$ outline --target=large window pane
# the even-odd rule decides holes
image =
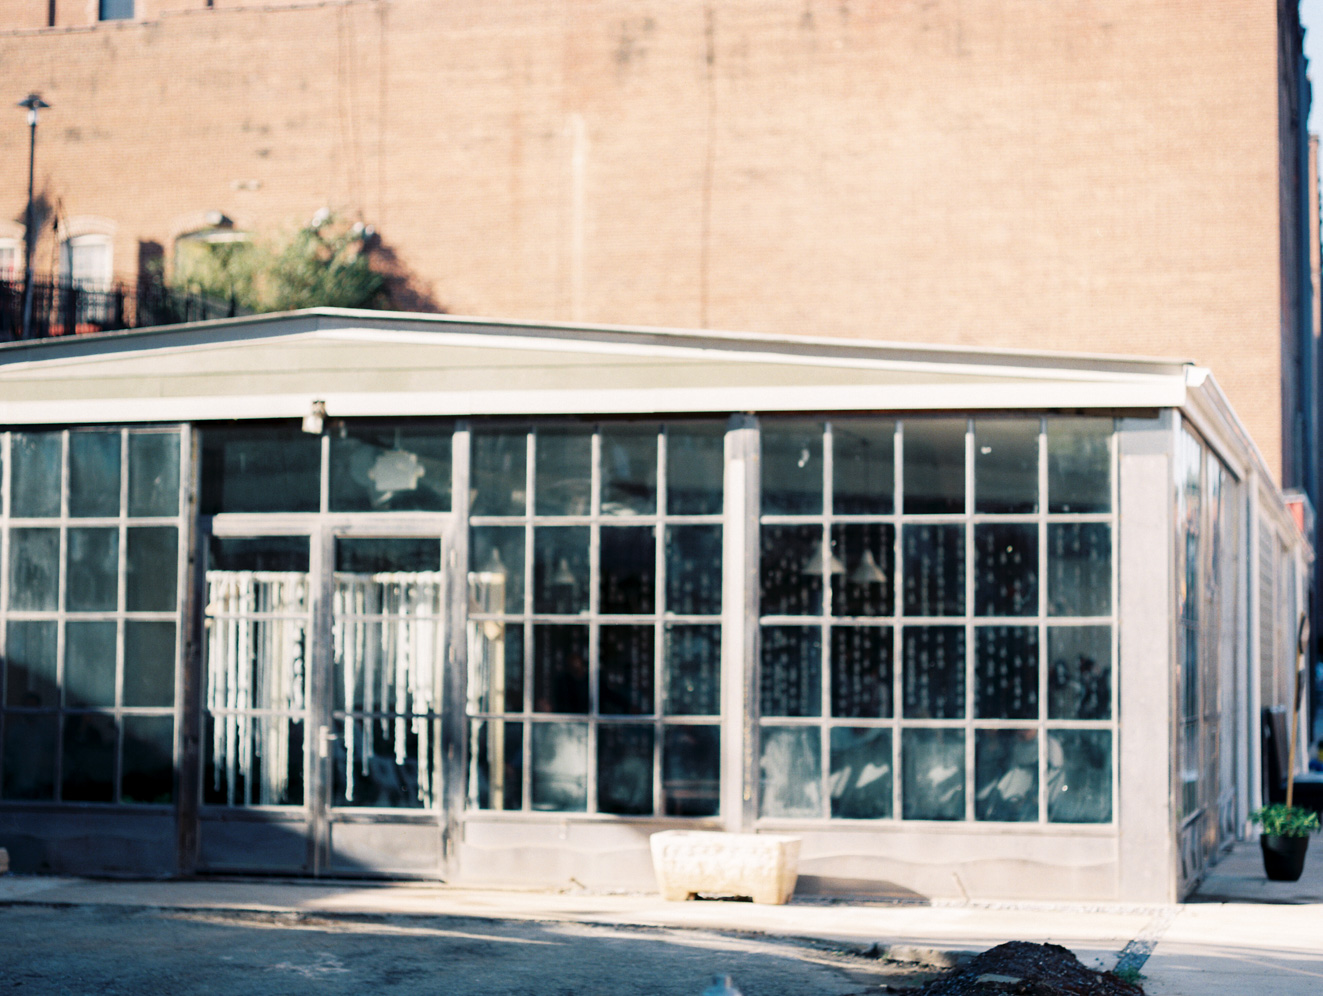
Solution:
[[[907,729],[902,732],[902,814],[904,819],[937,820],[963,820],[965,815],[965,731],[960,729]]]
[[[203,514],[254,512],[313,512],[319,509],[321,437],[301,431],[297,425],[276,427],[209,428],[202,432],[201,505]]]
[[[903,713],[906,718],[929,719],[959,719],[965,716],[965,632],[962,627],[948,626],[906,627],[903,633]]]
[[[310,570],[310,542],[307,536],[275,536],[256,538],[230,538],[213,536],[208,540],[208,571],[243,572],[304,573]]]
[[[523,659],[524,637],[523,624],[487,620],[470,622],[468,698],[470,713],[499,713],[522,712],[524,707]]]
[[[649,715],[654,713],[655,633],[651,625],[641,626],[602,626],[599,638],[599,711],[605,715]]]
[[[72,528],[68,530],[67,545],[68,568],[66,578],[66,604],[69,611],[114,611],[118,605],[119,531],[115,528]]]
[[[806,717],[820,716],[822,708],[821,673],[821,631],[818,627],[766,626],[762,628],[761,665],[761,713],[765,716]]]
[[[832,593],[832,613],[836,616],[885,616],[894,613],[894,526],[882,523],[834,524],[831,531],[831,552],[843,569],[831,575]]]
[[[49,800],[54,798],[56,777],[56,747],[58,732],[58,716],[53,714],[22,714],[10,713],[4,717],[3,782],[0,786],[0,795],[7,800]]]
[[[1037,510],[1038,483],[1039,425],[1038,419],[1027,420],[978,419],[975,423],[975,511],[982,513],[1031,513]]]
[[[130,715],[123,718],[124,737],[121,782],[121,801],[137,803],[166,804],[173,802],[173,718],[169,716],[142,716]]]
[[[1049,613],[1056,616],[1105,616],[1111,614],[1111,526],[1106,523],[1067,523],[1048,525],[1048,576]]]
[[[179,507],[180,459],[180,438],[178,432],[134,432],[129,435],[128,515],[137,517],[178,515]]]
[[[174,703],[176,648],[175,624],[171,621],[153,621],[125,620],[125,637],[123,689],[123,705],[131,707],[171,707]]]
[[[724,426],[718,423],[683,423],[670,425],[667,430],[667,512],[672,515],[691,515],[720,514],[723,509],[724,479]]]
[[[975,816],[977,820],[1011,822],[1037,821],[1038,817],[1038,750],[1037,731],[1033,729],[1017,730],[975,730]]]
[[[656,527],[603,527],[600,531],[600,575],[599,612],[611,614],[648,614],[656,611]]]
[[[533,591],[533,609],[539,613],[571,614],[587,612],[590,574],[589,567],[589,543],[590,531],[588,527],[538,527],[534,534]]]
[[[1048,716],[1052,719],[1111,719],[1111,628],[1106,626],[1085,626],[1081,627],[1050,627],[1048,631]]]
[[[1110,419],[1080,419],[1050,418],[1047,423],[1049,511],[1053,513],[1096,513],[1111,511],[1111,465],[1110,446],[1113,426]]]
[[[114,621],[71,621],[66,624],[64,685],[65,705],[72,708],[111,707],[115,706],[117,625]]]
[[[903,435],[903,489],[904,495],[903,512],[907,514],[948,513],[963,513],[965,509],[965,449],[966,423],[964,419],[906,420]]]
[[[720,625],[691,626],[668,625],[665,629],[664,711],[669,715],[717,715],[720,711],[721,674]]]
[[[975,717],[986,719],[1038,719],[1038,629],[1031,627],[1008,627],[994,626],[976,628],[974,675]]]
[[[56,609],[58,596],[60,534],[57,528],[34,528],[30,529],[11,529],[9,537],[10,543],[9,600],[11,609],[40,611]]]
[[[435,719],[416,717],[407,720],[402,717],[356,717],[338,722],[341,739],[334,744],[332,770],[333,804],[337,806],[403,809],[431,808],[436,802],[439,786],[436,749],[438,725]]]
[[[119,514],[120,496],[121,434],[117,431],[79,431],[69,433],[69,514],[74,517],[89,517],[96,516],[113,517]]]
[[[522,808],[523,738],[523,724],[491,720],[471,722],[469,747],[470,769],[468,780],[469,805],[476,808],[499,810],[518,810]]]
[[[61,488],[61,432],[14,432],[11,437],[11,481],[10,514],[16,518],[31,517],[56,517],[60,514]]]
[[[602,725],[598,727],[597,748],[597,808],[599,812],[623,815],[647,815],[653,813],[653,759],[654,731],[651,726],[631,725]]]
[[[474,527],[470,533],[470,611],[483,613],[522,613],[524,609],[524,565],[525,531],[522,526]]]
[[[57,681],[57,623],[53,621],[10,621],[7,626],[5,703],[10,707],[35,708],[59,706],[59,695]]]
[[[723,566],[722,527],[718,525],[670,525],[666,531],[666,611],[676,614],[695,614],[716,615],[721,613]]]
[[[960,525],[905,525],[902,532],[905,580],[904,585],[904,613],[910,616],[944,616],[963,615],[965,610],[965,528]]]
[[[538,429],[536,440],[536,491],[535,512],[539,515],[588,515],[591,506],[592,456],[592,430],[587,427]]]
[[[163,527],[132,527],[127,530],[127,549],[126,604],[129,611],[175,611],[177,599],[178,545],[178,531],[175,526]]]
[[[888,729],[837,727],[830,730],[830,768],[829,781],[832,817],[846,819],[874,819],[891,818],[893,810],[892,730]]]
[[[1058,730],[1048,732],[1048,819],[1053,822],[1070,823],[1104,823],[1112,820],[1111,784],[1112,780],[1112,742],[1110,730]]]
[[[332,511],[449,511],[451,503],[451,459],[452,429],[448,424],[438,423],[434,428],[425,429],[394,426],[363,426],[347,428],[344,434],[332,434],[330,439],[329,506]]]
[[[715,816],[719,811],[720,753],[720,727],[716,725],[677,725],[665,727],[663,734],[662,785],[665,814],[669,816]]]
[[[831,675],[831,714],[836,717],[859,718],[889,718],[892,714],[892,652],[893,632],[890,627],[838,627],[832,628],[830,669]]]
[[[655,425],[640,425],[621,424],[603,427],[601,431],[601,511],[603,515],[655,514],[657,505],[657,460],[659,427]]]
[[[821,753],[820,730],[816,726],[782,727],[770,726],[761,729],[760,782],[760,815],[764,817],[797,818],[816,818],[824,815],[821,780]]]
[[[116,728],[113,716],[98,714],[65,715],[64,724],[61,796],[64,801],[99,802],[112,802],[114,797],[114,774],[116,747]]]
[[[765,420],[762,427],[761,446],[762,514],[816,514],[822,511],[824,482],[823,459],[823,425],[815,421]]]
[[[579,625],[544,625],[534,627],[533,679],[534,711],[548,713],[588,713],[589,704],[588,627]]]
[[[976,525],[974,531],[975,553],[974,561],[975,613],[981,616],[1007,616],[1036,615],[1038,610],[1038,532],[1035,524],[1002,522]]]
[[[838,515],[873,514],[889,514],[893,511],[895,423],[876,420],[833,422],[833,512]]]
[[[581,723],[537,723],[532,725],[531,744],[531,803],[533,809],[549,811],[582,811],[586,809],[588,768],[588,727]]]
[[[522,515],[526,513],[527,493],[526,473],[528,432],[522,429],[489,430],[474,431],[471,440],[471,483],[472,493],[470,511],[472,515]]]
[[[823,576],[839,569],[839,562],[829,555],[824,558],[821,526],[813,525],[764,525],[761,530],[761,614],[766,615],[813,615],[822,612]]]
[[[208,804],[232,806],[299,806],[303,804],[305,793],[304,764],[304,722],[289,716],[255,716],[244,714],[220,714],[206,716],[203,801]]]

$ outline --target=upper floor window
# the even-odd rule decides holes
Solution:
[[[99,19],[103,21],[126,19],[133,19],[135,15],[134,0],[99,0]]]

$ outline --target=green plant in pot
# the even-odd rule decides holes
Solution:
[[[1267,878],[1276,881],[1297,881],[1302,874],[1310,835],[1320,829],[1319,815],[1312,810],[1278,803],[1262,807],[1251,814],[1251,820],[1261,828],[1260,841]]]

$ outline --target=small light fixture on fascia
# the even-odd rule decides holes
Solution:
[[[860,585],[873,584],[884,584],[888,579],[878,564],[871,550],[865,549],[859,563],[849,575],[849,579],[852,583]]]
[[[308,414],[303,417],[302,424],[302,431],[309,434],[320,435],[324,428],[327,415],[325,402],[321,400],[314,400],[311,404],[311,409]]]
[[[805,562],[802,573],[809,576],[837,575],[845,573],[845,567],[838,557],[825,551],[822,543],[820,540],[815,546]]]

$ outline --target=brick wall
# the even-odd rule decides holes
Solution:
[[[508,0],[495,4],[408,0],[268,5],[139,0],[137,21],[95,25],[95,4],[60,0],[56,29],[0,33],[0,59],[16,96],[35,88],[55,106],[41,119],[37,186],[60,217],[113,220],[117,270],[132,273],[143,241],[164,247],[215,210],[252,229],[299,222],[325,204],[373,224],[424,300],[456,313],[1183,356],[1211,365],[1274,467],[1282,457],[1284,335],[1291,336],[1283,286],[1283,147],[1278,0],[1061,0],[806,0],[800,3],[607,0]],[[22,218],[27,133],[17,109],[0,128],[0,218]],[[22,29],[33,5],[0,1],[0,25]]]

